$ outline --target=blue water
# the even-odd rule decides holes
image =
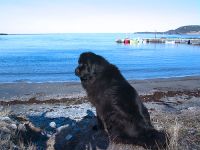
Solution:
[[[200,46],[194,46],[182,44],[149,44],[127,45],[119,44],[115,43],[115,39],[129,37],[131,38],[154,37],[154,35],[136,34],[47,34],[43,35],[12,35],[0,36],[0,83],[11,82],[49,82],[72,81],[80,81],[74,74],[74,70],[77,64],[78,57],[82,52],[91,51],[101,55],[108,59],[112,63],[118,66],[124,76],[128,79],[137,79],[160,78],[183,76],[191,76],[200,75]],[[189,36],[171,35],[171,37],[182,37],[192,38],[190,37],[200,38],[200,36]],[[157,37],[161,36],[168,37],[168,35],[157,35]]]

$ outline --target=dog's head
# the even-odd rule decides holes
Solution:
[[[98,75],[100,75],[109,63],[107,60],[106,60],[101,56],[95,54],[91,52],[85,52],[80,55],[78,62],[78,66],[75,70],[75,74],[80,78],[82,82],[96,79]]]

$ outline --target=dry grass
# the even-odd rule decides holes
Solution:
[[[35,150],[37,149],[35,145],[33,143],[29,143],[25,145],[16,135],[15,132],[11,131],[13,132],[10,132],[2,131],[2,127],[0,130],[0,150],[11,150],[15,149],[24,150]],[[0,122],[1,126],[2,124],[2,122]],[[8,126],[7,124],[6,126]]]
[[[168,134],[169,138],[169,142],[167,146],[166,150],[183,150],[200,149],[200,110],[198,111],[194,111],[192,112],[188,110],[185,110],[185,111],[179,114],[167,113],[153,113],[152,116],[152,120],[154,124],[155,127],[160,130],[165,130]],[[121,144],[115,145],[117,144],[110,144],[107,150],[144,150],[144,148],[137,146],[125,145]],[[158,147],[158,150],[162,150],[163,149]]]
[[[185,110],[185,111],[178,114],[171,113],[167,113],[155,112],[150,116],[152,116],[152,120],[156,128],[160,130],[165,130],[168,134],[169,138],[169,142],[167,146],[166,150],[183,150],[200,149],[200,111],[195,111]],[[139,146],[137,146],[118,144],[110,143],[107,149],[108,150],[144,150],[144,148]],[[162,150],[163,149],[158,147],[158,150]],[[53,149],[52,145],[49,150]],[[101,150],[98,147],[97,150]]]
[[[11,111],[10,107],[7,107],[1,110],[0,111],[0,116],[3,117],[4,117],[9,115]]]
[[[19,144],[19,149],[22,150],[37,150],[37,147],[32,143],[27,144],[29,145],[24,145],[24,143],[20,141]]]
[[[200,149],[200,110],[191,111],[186,109],[187,110],[185,110],[178,114],[172,113],[168,113],[154,112],[151,114],[152,120],[153,123],[156,128],[160,130],[164,130],[168,133],[170,141],[167,147],[167,150],[183,150]],[[0,121],[0,150],[14,149],[17,148],[21,150],[35,150],[38,148],[32,143],[25,144],[16,137],[15,132],[9,132],[8,123],[4,122],[5,121]],[[137,146],[118,144],[118,145],[110,143],[107,149],[108,150],[143,150],[144,148]],[[54,144],[55,142],[53,138],[48,139],[47,148],[49,150],[53,150],[54,148]],[[4,109],[4,110],[0,112],[0,116],[5,117],[9,115],[10,114],[10,110],[8,109]],[[163,148],[159,148],[157,149],[161,149]]]
[[[168,131],[170,135],[170,141],[168,145],[168,150],[178,150],[178,140],[180,135],[179,134],[181,127],[181,126],[177,120],[177,118],[175,118],[174,123],[175,124],[172,124],[170,128],[169,127]]]
[[[200,149],[200,111],[193,111],[185,110],[185,111],[179,114],[175,114],[169,113],[170,114],[164,113],[159,113],[152,117],[154,123],[157,128],[161,128],[165,130],[169,135],[169,139],[170,139],[169,143],[167,147],[167,150],[177,150],[182,149],[186,150],[195,149]]]
[[[169,142],[167,146],[166,150],[183,150],[200,149],[200,110],[198,111],[193,111],[185,110],[185,111],[179,114],[167,113],[154,113],[152,116],[152,120],[154,124],[155,127],[160,130],[165,130],[168,134],[169,138]],[[143,150],[144,148],[138,146],[124,145],[120,145],[110,144],[108,148],[108,150],[133,150],[131,149],[138,150]],[[158,150],[162,150],[163,149],[158,147]]]
[[[16,124],[11,120],[7,120],[10,118],[7,116],[11,115],[11,110],[8,106],[0,111],[0,117],[3,117],[7,119],[5,120],[0,120],[0,150],[11,150],[15,149],[24,150],[35,150],[37,149],[35,145],[33,143],[29,143],[26,145],[23,143],[17,135],[16,130],[10,127],[10,124]]]
[[[37,150],[36,146],[33,144],[29,144],[27,148],[27,150]]]

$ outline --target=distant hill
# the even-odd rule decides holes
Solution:
[[[200,34],[200,25],[190,25],[186,26],[183,26],[178,28],[174,30],[170,30],[165,32],[156,32],[158,34]],[[155,32],[136,32],[136,33],[145,34],[155,34]]]
[[[1,35],[7,35],[9,34],[1,33],[0,34]]]
[[[200,25],[190,25],[186,26],[183,26],[178,28],[174,30],[170,30],[165,32],[165,33],[170,34],[200,34]]]

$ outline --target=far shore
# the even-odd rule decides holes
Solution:
[[[51,83],[46,82],[48,83],[0,83],[0,101],[11,101],[15,100],[20,101],[27,101],[31,99],[34,99],[40,101],[46,101],[54,99],[55,100],[63,99],[67,99],[82,98],[86,96],[86,94],[80,83],[81,82],[59,82]],[[148,95],[153,93],[157,91],[167,92],[168,91],[187,91],[200,90],[200,76],[190,76],[186,77],[181,77],[165,78],[155,79],[135,80],[131,80],[129,81],[134,88],[138,91],[139,95]]]
[[[4,33],[0,33],[0,35],[9,35],[5,33]]]

